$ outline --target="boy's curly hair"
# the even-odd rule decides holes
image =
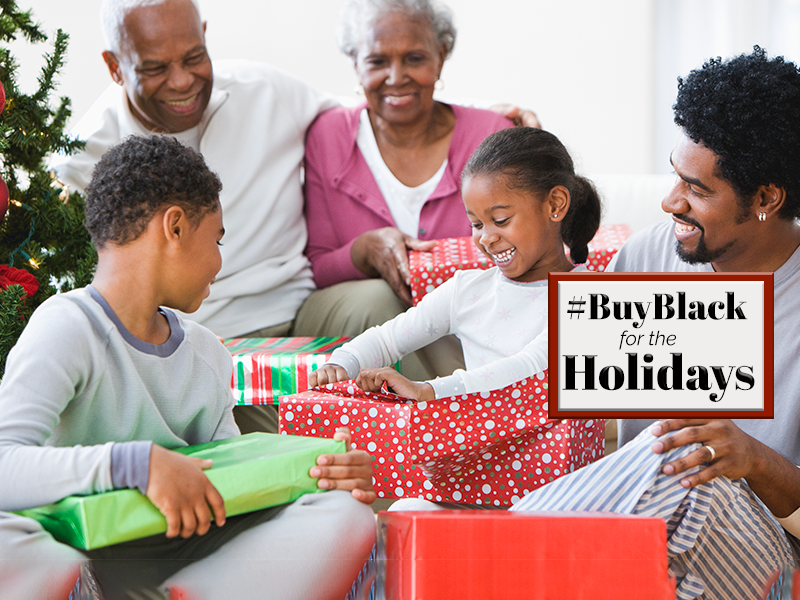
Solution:
[[[183,208],[191,222],[197,223],[208,213],[217,210],[221,183],[216,174],[209,170],[202,156],[171,137],[155,135],[146,137],[131,136],[107,151],[96,166],[86,192],[86,226],[96,247],[101,249],[107,242],[122,245],[138,238],[161,207],[175,205]]]
[[[800,217],[800,73],[797,66],[781,57],[768,59],[766,51],[755,45],[752,54],[743,54],[730,60],[712,59],[686,77],[678,79],[678,96],[674,107],[674,120],[689,138],[711,150],[717,155],[721,177],[730,182],[743,207],[749,208],[750,200],[761,185],[773,184],[785,190],[787,198],[779,213],[780,218],[789,219]]]

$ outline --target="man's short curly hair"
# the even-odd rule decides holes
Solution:
[[[152,217],[163,207],[175,205],[183,208],[191,222],[197,223],[208,213],[217,210],[221,183],[216,174],[209,170],[202,156],[170,136],[132,136],[107,151],[96,166],[86,192],[86,226],[96,247],[101,248],[107,243],[122,245],[137,239],[145,230]]]
[[[753,53],[723,61],[719,58],[710,60],[684,78],[679,78],[677,102],[673,105],[675,122],[689,138],[711,150],[718,156],[718,166],[721,176],[732,185],[743,207],[748,206],[759,186],[771,183],[786,191],[786,200],[779,213],[780,218],[789,219],[800,217],[800,72],[795,64],[780,57],[768,59],[766,51],[755,45]]]

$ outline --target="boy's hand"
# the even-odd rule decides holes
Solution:
[[[147,496],[166,518],[168,527],[166,537],[172,538],[178,535],[186,539],[193,534],[204,535],[210,528],[212,511],[218,527],[224,525],[226,518],[223,498],[202,471],[212,467],[212,460],[184,456],[154,444],[151,450]]]
[[[392,368],[386,367],[375,369],[362,369],[356,379],[356,383],[362,390],[370,392],[380,392],[384,381],[396,395],[420,401],[430,401],[435,399],[435,392],[429,383],[411,381]]]
[[[371,504],[376,498],[372,482],[373,469],[371,463],[373,458],[365,451],[351,449],[351,439],[349,429],[341,426],[334,435],[334,440],[344,440],[348,450],[343,454],[336,454],[320,455],[317,459],[317,466],[312,467],[309,473],[311,477],[318,478],[318,485],[320,489],[331,490],[335,489],[351,491],[351,495],[356,499],[366,504]]]
[[[327,364],[320,367],[309,375],[308,382],[309,388],[311,388],[341,381],[350,380],[345,369],[338,365],[331,364]]]

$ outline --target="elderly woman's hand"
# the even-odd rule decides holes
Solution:
[[[535,112],[529,109],[524,109],[512,104],[498,104],[490,107],[490,109],[506,117],[514,122],[516,126],[531,127],[541,129],[541,125]]]
[[[411,280],[407,254],[408,250],[423,251],[429,251],[434,247],[435,241],[424,241],[408,236],[392,226],[379,229],[368,231],[358,237],[351,248],[351,259],[354,265],[368,277],[380,277],[386,280],[398,297],[410,306],[412,302],[409,286]]]

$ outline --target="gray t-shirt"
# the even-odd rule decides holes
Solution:
[[[8,359],[6,373],[0,385],[0,510],[15,510],[47,504],[69,495],[94,493],[112,490],[111,456],[114,443],[149,440],[169,449],[239,435],[232,414],[234,400],[230,386],[232,367],[231,356],[210,331],[165,309],[172,333],[164,345],[147,344],[131,336],[105,304],[93,298],[90,287],[51,297],[37,309]]]
[[[749,435],[765,444],[794,463],[800,465],[800,368],[797,364],[800,359],[800,248],[774,273],[774,419],[734,419],[736,425]],[[681,260],[675,252],[674,222],[668,221],[653,226],[633,236],[617,254],[607,270],[618,272],[714,272],[710,264],[689,265]],[[621,445],[632,439],[654,420],[624,419],[620,421],[619,441]]]

